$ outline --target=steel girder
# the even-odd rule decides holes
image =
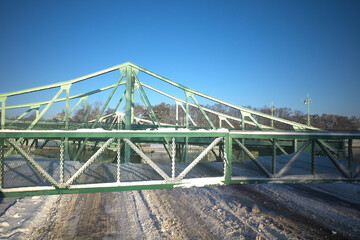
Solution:
[[[360,182],[360,168],[359,159],[353,159],[352,152],[352,141],[360,138],[360,133],[327,133],[305,132],[286,132],[274,131],[270,132],[248,131],[210,130],[189,130],[161,129],[151,131],[115,130],[111,131],[101,130],[60,131],[12,130],[0,130],[1,179],[2,193],[4,197],[17,196],[54,194],[77,193],[149,189],[206,186],[245,183],[309,183],[332,182]],[[44,139],[63,140],[67,138],[97,139],[106,142],[77,172],[70,176],[62,182],[58,182],[36,163],[15,140],[20,137],[27,139]],[[131,148],[144,159],[147,164],[140,163],[136,166],[140,168],[148,164],[162,176],[163,180],[153,180],[133,182],[126,182],[119,180],[112,182],[84,184],[74,184],[74,182],[115,139],[122,139]],[[164,172],[129,139],[134,138],[155,138],[158,137],[171,139],[182,138],[208,138],[213,139],[211,144],[193,160],[175,177],[171,177]],[[4,148],[9,148],[10,146],[14,147],[42,176],[50,182],[50,186],[19,187],[15,188],[5,187],[4,183],[13,179],[7,179],[7,173],[4,169]],[[238,139],[290,140],[297,139],[303,144],[292,157],[284,163],[278,171],[273,167],[269,169],[269,164],[277,164],[277,159],[259,160],[248,150],[247,146],[241,143]],[[221,177],[217,176],[200,178],[184,178],[202,159],[209,152],[216,146],[223,146],[224,152],[222,159],[224,169]],[[240,151],[244,151],[257,166],[258,172],[251,175],[251,171],[245,176],[233,174],[238,170],[234,164],[238,164],[236,159],[234,163],[233,151],[236,146],[240,146]],[[311,148],[311,162],[311,172],[304,174],[294,173],[288,173],[291,166],[307,148]],[[331,165],[337,169],[337,173],[326,174],[322,173],[318,174],[314,170],[316,164],[315,159],[315,154],[313,150],[315,145],[319,146]],[[333,141],[336,140],[348,140],[348,156],[343,159],[337,159],[321,141]],[[316,169],[321,170],[321,164]],[[118,161],[119,169],[121,165]],[[174,163],[172,168],[176,168]]]

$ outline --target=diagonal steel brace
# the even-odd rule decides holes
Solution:
[[[236,139],[234,139],[234,140],[238,145],[250,158],[258,167],[267,177],[271,178],[274,176],[264,168],[261,163],[257,161],[256,157],[239,141]]]
[[[302,145],[302,146],[295,154],[287,163],[274,177],[278,178],[280,177],[288,170],[291,165],[300,155],[306,148],[311,142],[311,140],[309,140]]]
[[[58,188],[59,186],[57,182],[42,168],[39,164],[26,153],[17,142],[11,139],[7,140],[6,140],[10,145],[20,153],[31,165],[32,166],[47,180],[54,186]]]
[[[332,154],[329,150],[329,149],[324,146],[321,142],[320,140],[316,140],[316,142],[320,147],[326,154],[333,163],[338,170],[342,173],[344,177],[349,178],[350,178],[350,174],[348,170],[340,163],[337,160]]]

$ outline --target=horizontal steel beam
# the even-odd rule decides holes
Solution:
[[[147,137],[222,137],[228,134],[228,131],[224,129],[214,130],[196,130],[192,131],[186,129],[174,130],[167,128],[162,129],[154,130],[141,130],[137,131],[131,130],[114,130],[110,131],[99,129],[95,129],[69,130],[70,131],[61,130],[0,130],[0,138],[16,138],[20,137],[31,138],[53,138],[57,139],[66,137],[73,138],[82,138],[86,137],[91,138],[110,138],[114,137],[119,138]]]
[[[234,177],[234,175],[231,179],[230,184],[259,184],[263,183],[282,184],[296,184],[325,183],[339,183],[356,182],[360,182],[360,178],[321,178],[321,176],[317,176],[319,177],[315,179],[313,175],[307,175],[309,176],[303,175],[305,176],[298,177],[294,177],[292,176],[288,178],[258,178],[246,177],[248,178],[240,177]]]
[[[329,140],[352,139],[360,139],[360,133],[336,132],[305,132],[283,131],[234,131],[225,129],[211,130],[203,130],[201,129],[197,130],[166,128],[161,128],[153,130],[111,130],[111,131],[100,129],[95,129],[63,130],[0,130],[0,138],[17,138],[21,137],[26,138],[55,138],[55,139],[67,137],[72,138],[81,138],[85,137],[94,138],[131,137],[223,137],[229,134],[233,138],[260,139],[320,139]]]
[[[360,133],[356,132],[357,133],[345,132],[316,132],[312,131],[308,132],[283,131],[282,131],[229,131],[232,138],[247,138],[272,139],[272,138],[279,139],[324,139],[329,140],[350,139],[360,139]]]
[[[11,189],[1,189],[0,193],[0,197],[19,197],[32,196],[49,195],[72,194],[92,193],[103,192],[116,192],[123,191],[146,190],[180,188],[226,185],[223,177],[213,177],[211,178],[201,178],[183,179],[182,182],[168,183],[162,180],[131,182],[113,183],[103,183],[78,185],[63,189],[48,186],[38,187],[26,187]],[[254,178],[232,177],[229,184],[250,184],[271,183],[275,184],[308,183],[315,183],[356,182],[360,182],[359,178],[348,179],[344,178],[340,179],[339,178],[317,179],[310,177],[306,178],[301,177],[297,178],[280,179],[274,178]]]
[[[198,187],[211,186],[224,185],[224,177],[212,177],[210,178],[200,178],[184,179],[180,182],[167,183],[165,180],[141,181],[135,182],[122,182],[106,183],[86,184],[82,184],[74,185],[68,188],[64,188],[64,189],[47,186],[31,187],[27,187],[8,189],[1,189],[0,193],[0,197],[17,197],[32,196],[47,195],[70,194],[90,193],[101,192],[129,191],[138,190],[166,189],[169,188],[181,188]]]

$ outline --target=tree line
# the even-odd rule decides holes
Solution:
[[[360,130],[360,119],[354,116],[350,117],[330,114],[324,114],[320,115],[316,114],[310,116],[310,126],[325,130],[340,131]],[[175,104],[171,105],[163,102],[153,107],[153,110],[160,122],[165,123],[175,124],[175,120],[176,108]],[[291,108],[285,107],[274,108],[273,115],[276,117],[304,124],[305,126],[307,123],[307,114],[305,114],[301,111],[297,110],[293,111]],[[209,105],[202,106],[208,109],[223,113],[234,117],[241,118],[241,112],[237,109],[221,104],[215,104]],[[197,126],[209,126],[209,123],[199,109],[191,106],[190,105],[189,110],[191,118],[193,119]],[[135,106],[135,116],[147,119],[150,119],[148,111],[141,105],[137,104]],[[249,106],[243,106],[246,108],[270,115],[271,115],[271,107],[267,106],[263,106],[262,108],[256,108]],[[270,126],[272,120],[258,116],[254,116],[257,122],[264,125]],[[212,123],[218,128],[220,119],[214,114],[206,112]],[[179,119],[179,125],[185,125],[185,112],[179,107],[178,111]],[[291,130],[291,126],[275,121],[273,123],[275,128]],[[241,128],[241,122],[229,119],[228,121],[236,128]],[[230,127],[227,123],[223,122],[222,126],[226,127]],[[246,125],[245,128],[251,128],[251,126]],[[189,125],[193,125],[191,121],[189,121]]]
[[[350,117],[324,113],[321,115],[316,114],[310,115],[310,120],[311,126],[325,130],[342,131],[360,130],[360,119],[354,116]],[[160,123],[176,124],[176,105],[162,102],[162,103],[152,106],[152,110],[149,108],[147,109],[142,105],[138,104],[134,104],[134,113],[135,117],[150,120],[155,118],[152,117],[152,111],[153,111]],[[70,121],[75,122],[82,122],[96,119],[101,111],[102,106],[102,102],[96,102],[85,106],[83,103],[69,118]],[[287,107],[279,107],[274,110],[273,115],[276,117],[304,124],[305,126],[307,123],[307,115],[301,111],[292,109]],[[241,118],[241,112],[237,109],[221,104],[215,104],[211,105],[206,105],[202,107],[239,118]],[[196,126],[210,127],[209,123],[200,110],[196,107],[189,106],[189,113]],[[271,115],[271,106],[264,106],[260,108],[255,108],[251,106],[243,106],[246,108],[270,115]],[[180,106],[178,109],[178,125],[185,125],[185,113]],[[264,125],[270,126],[272,120],[259,116],[254,116],[257,122]],[[219,118],[214,114],[206,112],[207,116],[216,127],[219,127]],[[64,110],[49,119],[50,120],[61,121],[65,121],[65,112]],[[289,125],[274,121],[273,123],[275,128],[288,130],[292,130]],[[228,121],[236,128],[241,128],[241,122],[229,119]],[[111,108],[107,108],[102,115],[107,115],[112,113],[115,110]],[[35,119],[35,112],[23,119]],[[230,127],[225,121],[222,124],[223,127]],[[194,127],[194,124],[189,119],[189,125]],[[246,129],[255,127],[246,124]]]

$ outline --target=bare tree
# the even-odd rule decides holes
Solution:
[[[23,119],[30,120],[35,120],[36,118],[36,112],[32,112],[29,116],[24,117]]]
[[[60,111],[62,112],[56,114],[55,116],[50,119],[50,120],[59,121],[64,121],[65,119],[65,110]]]
[[[88,121],[96,119],[100,112],[101,102],[96,101],[93,105],[89,104],[87,104],[86,109],[86,120]],[[73,117],[72,116],[73,121],[78,122],[84,122],[85,118],[85,106],[83,103],[80,108],[74,112]]]

